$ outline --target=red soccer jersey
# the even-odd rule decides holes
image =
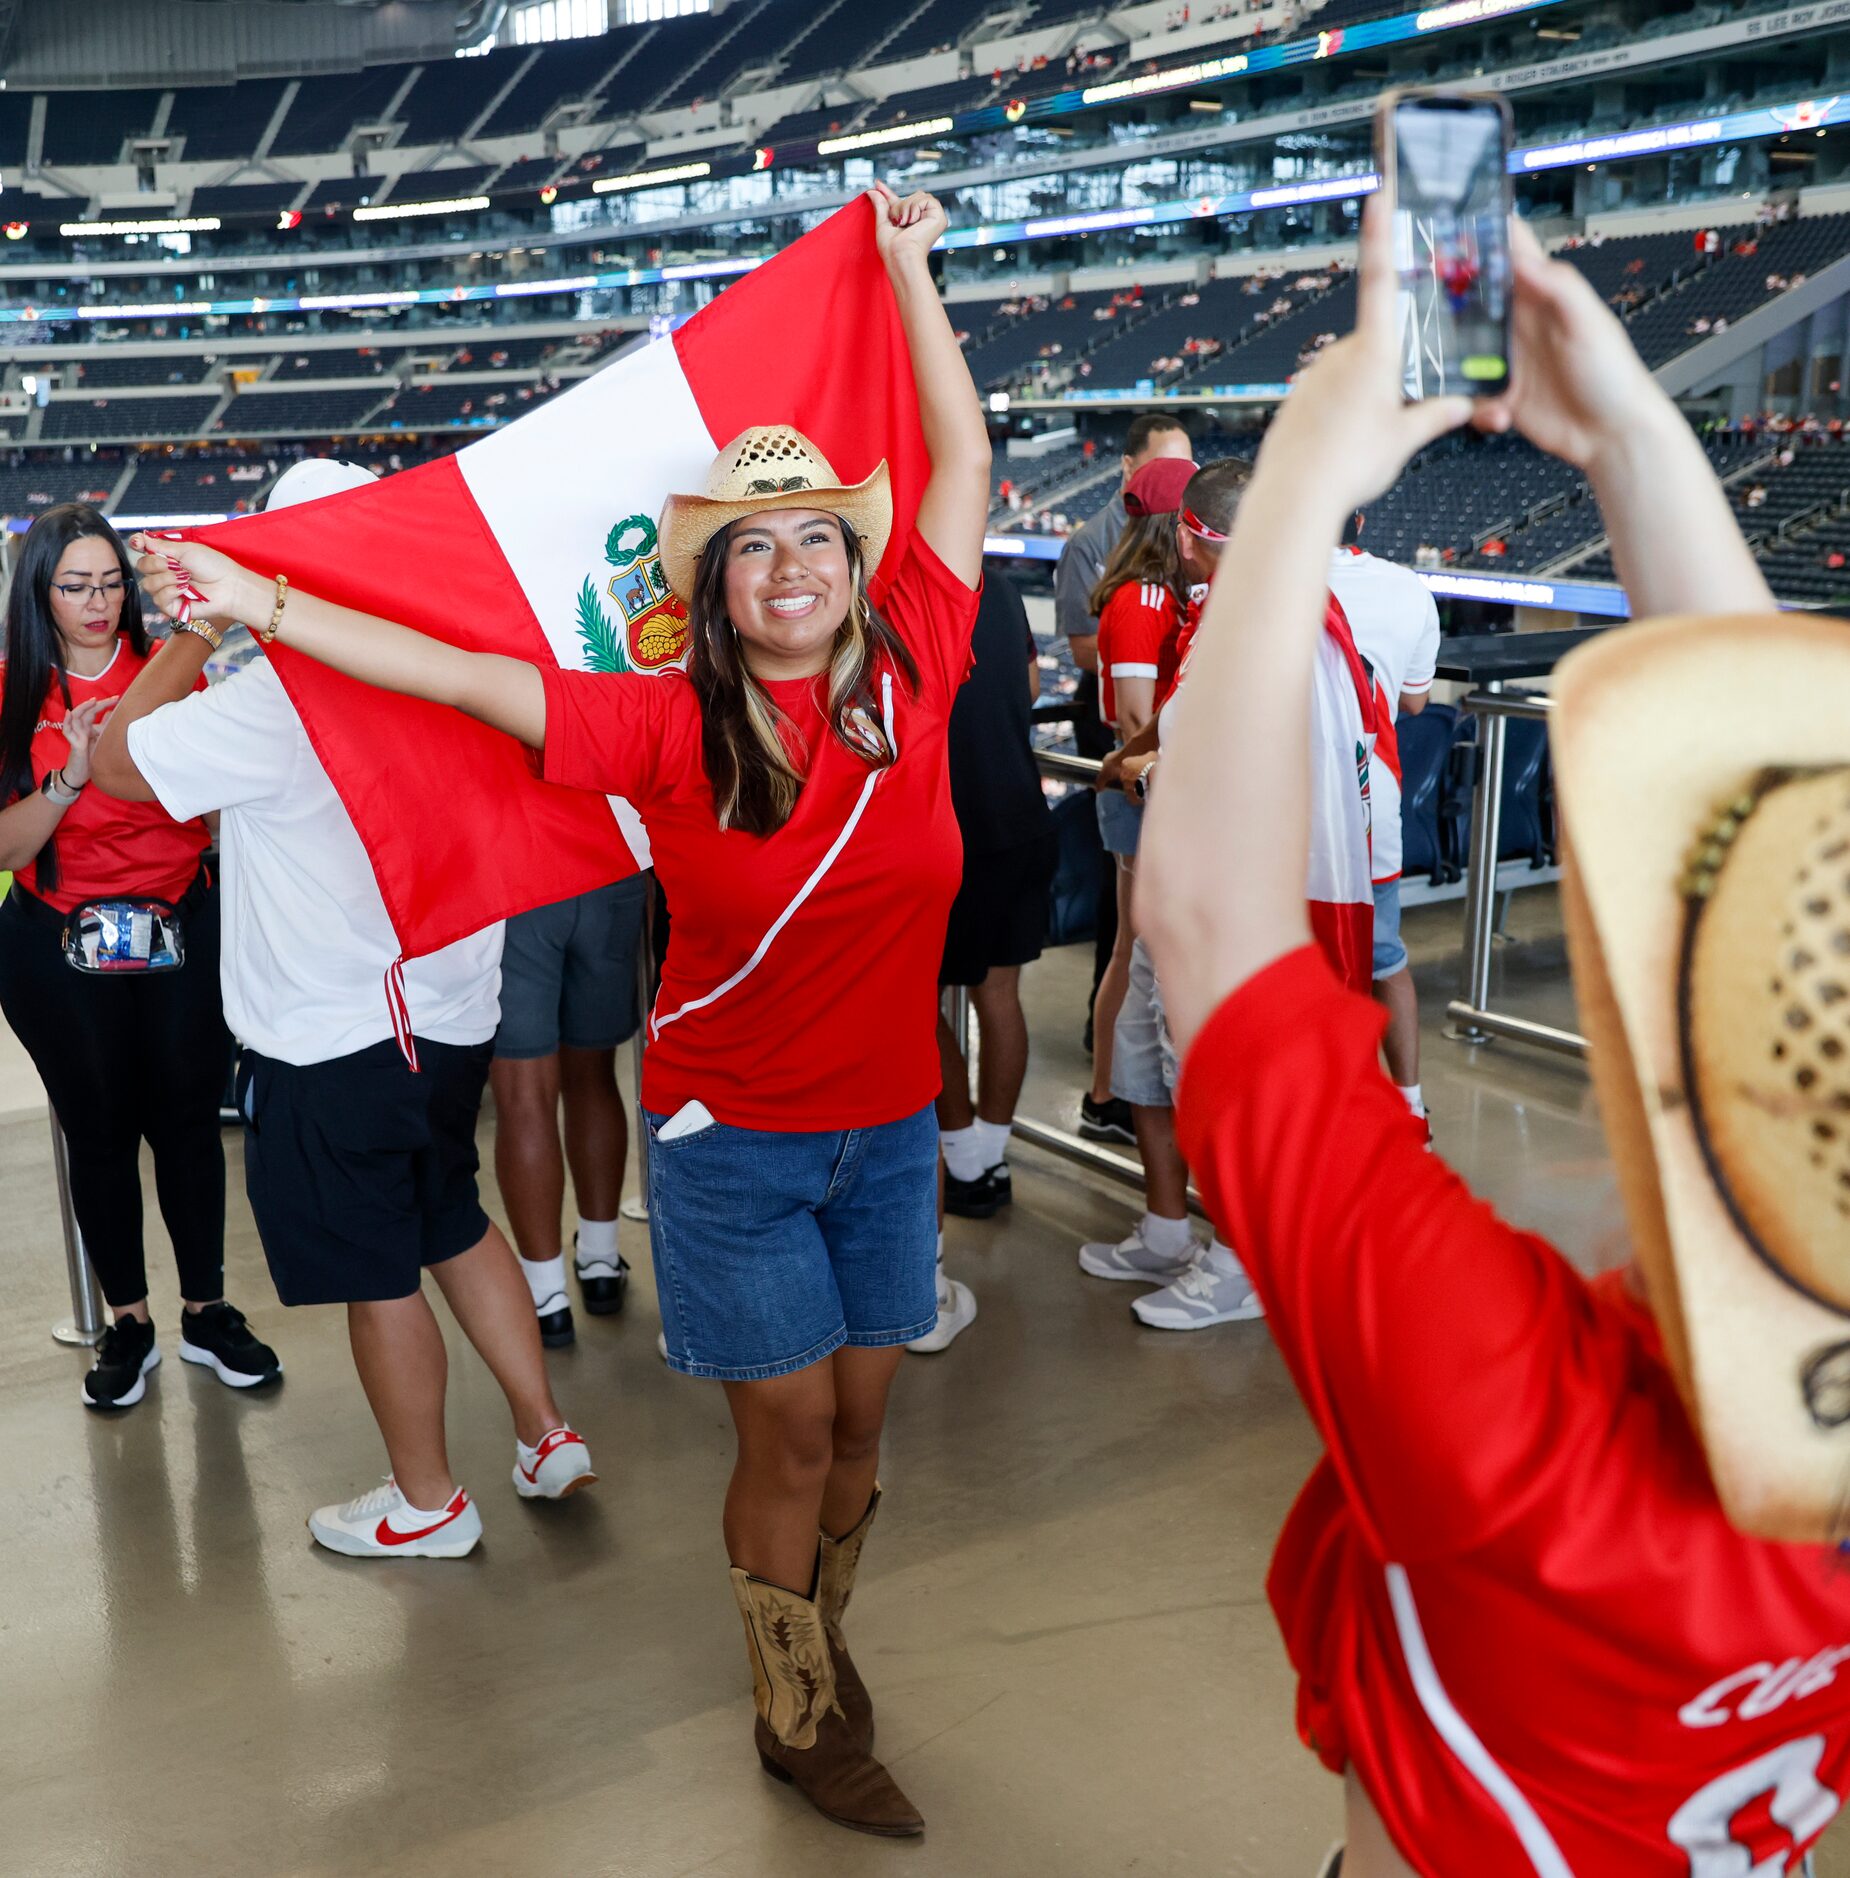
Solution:
[[[1151,679],[1155,687],[1154,697],[1158,705],[1173,686],[1177,665],[1177,645],[1180,622],[1174,596],[1167,587],[1153,583],[1128,582],[1113,593],[1100,616],[1097,643],[1101,718],[1115,728],[1118,722],[1114,680],[1127,677]]]
[[[1550,1246],[1503,1223],[1431,1154],[1376,1061],[1384,1016],[1370,1000],[1343,990],[1308,946],[1272,963],[1229,996],[1192,1046],[1178,1091],[1178,1138],[1216,1222],[1263,1294],[1272,1331],[1328,1449],[1286,1523],[1268,1586],[1300,1683],[1299,1730],[1332,1770],[1352,1763],[1406,1861],[1427,1878],[1534,1873],[1544,1878],[1776,1878],[1822,1830],[1850,1784],[1850,1573],[1831,1550],[1747,1539],[1727,1524],[1651,1319],[1614,1278],[1585,1283]]]
[[[693,689],[681,676],[606,676],[546,670],[546,780],[626,796],[642,815],[674,924],[644,1058],[643,1104],[666,1114],[697,1098],[725,1124],[785,1133],[876,1125],[913,1114],[938,1094],[937,981],[949,910],[961,880],[962,848],[950,792],[946,740],[950,707],[966,673],[978,600],[916,535],[876,605],[916,658],[922,683],[915,699],[898,672],[889,677],[898,762],[873,771],[829,734],[822,708],[826,675],[768,686],[808,753],[806,780],[790,822],[767,838],[719,827],[701,756],[701,719]]]
[[[18,871],[19,884],[65,914],[86,901],[115,896],[147,897],[177,902],[195,879],[208,838],[203,821],[175,822],[157,802],[125,802],[109,796],[92,783],[64,813],[54,834],[58,884],[49,890],[41,888],[37,858]],[[55,679],[42,706],[30,751],[35,782],[63,766],[70,752],[61,728],[66,708]],[[121,698],[147,661],[120,638],[106,671],[92,678],[69,674],[72,707],[96,697]]]

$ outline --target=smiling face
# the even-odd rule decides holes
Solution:
[[[65,548],[54,570],[48,594],[49,608],[65,662],[71,663],[111,649],[120,624],[126,591],[116,550],[107,539],[92,536],[75,539]],[[69,594],[61,590],[67,587],[83,589]]]
[[[810,676],[828,667],[837,634],[848,614],[854,591],[854,579],[841,521],[827,512],[791,509],[762,511],[735,524],[725,547],[724,609],[744,647],[746,665],[760,680]]]

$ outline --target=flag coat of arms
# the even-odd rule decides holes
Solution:
[[[889,285],[874,248],[872,207],[858,200],[731,287],[669,337],[641,347],[507,427],[447,457],[370,486],[275,512],[183,532],[318,597],[412,627],[469,649],[614,675],[665,673],[685,657],[687,621],[662,572],[655,521],[669,492],[698,490],[718,449],[753,423],[788,422],[809,436],[849,482],[889,462],[896,522],[884,566],[898,560],[929,471],[907,350]],[[446,707],[369,688],[288,649],[287,620],[269,655],[365,847],[405,957],[422,956],[504,917],[593,889],[648,866],[647,832],[628,803],[546,784],[518,742]]]

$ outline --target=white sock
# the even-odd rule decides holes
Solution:
[[[941,1227],[936,1235],[936,1255],[937,1263],[941,1266],[943,1261],[944,1251],[944,1236]]]
[[[1146,1246],[1162,1256],[1173,1257],[1187,1249],[1191,1236],[1190,1224],[1186,1216],[1180,1219],[1169,1219],[1146,1211],[1139,1224],[1138,1232]]]
[[[419,1508],[411,1503],[401,1487],[400,1491],[404,1501],[404,1510],[406,1514],[427,1521],[435,1521],[443,1518],[447,1510],[448,1502],[436,1508]]]
[[[1203,1262],[1225,1273],[1234,1273],[1245,1279],[1247,1275],[1244,1267],[1238,1256],[1215,1235],[1202,1256]]]
[[[580,1216],[578,1220],[575,1237],[577,1262],[581,1267],[595,1263],[607,1264],[614,1269],[618,1262],[618,1221],[589,1221]]]
[[[989,1122],[979,1118],[973,1125],[981,1150],[984,1171],[1005,1163],[1012,1130],[1010,1124]]]
[[[987,1164],[983,1159],[983,1148],[979,1134],[980,1123],[956,1130],[940,1130],[940,1140],[947,1170],[953,1178],[964,1181],[978,1180],[986,1170]]]
[[[1424,1117],[1426,1112],[1423,1100],[1422,1086],[1418,1083],[1410,1085],[1396,1085],[1398,1091],[1415,1117]]]
[[[534,1301],[536,1313],[558,1308],[566,1302],[564,1257],[562,1253],[549,1260],[535,1261],[522,1258],[520,1263]]]

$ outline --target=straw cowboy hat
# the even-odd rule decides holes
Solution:
[[[659,535],[663,569],[673,591],[685,602],[691,601],[699,558],[712,537],[732,523],[759,512],[774,509],[818,510],[841,516],[861,539],[864,564],[869,574],[880,565],[892,529],[893,504],[888,469],[884,460],[861,482],[845,486],[821,451],[804,434],[784,424],[749,427],[721,450],[709,470],[704,493],[670,495],[661,517]]]
[[[1725,1509],[1739,1530],[1780,1541],[1843,1539],[1850,1527],[1850,626],[1834,620],[1788,615],[1651,622],[1617,631],[1576,651],[1557,671],[1553,757],[1570,852],[1563,890],[1570,950],[1599,1100],[1645,1282]]]

